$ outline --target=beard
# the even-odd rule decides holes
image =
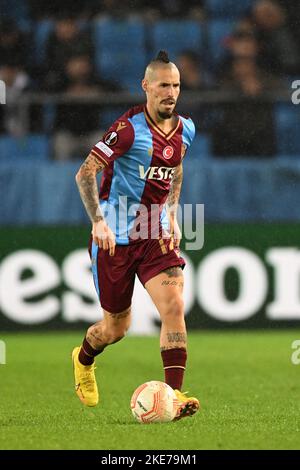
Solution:
[[[173,113],[173,111],[167,112],[168,111],[162,112],[163,111],[158,111],[158,116],[162,119],[164,120],[169,119],[172,117]]]

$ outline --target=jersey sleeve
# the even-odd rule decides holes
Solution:
[[[115,160],[120,157],[128,151],[131,147],[133,143],[134,139],[134,129],[132,125],[128,119],[120,119],[115,122],[103,136],[99,142],[95,144],[91,151],[91,153],[97,157],[103,164],[108,165]]]
[[[182,135],[183,145],[182,158],[184,158],[186,154],[187,151],[191,145],[194,139],[196,131],[195,126],[191,118],[184,118],[183,121],[183,130]]]
[[[186,118],[188,119],[184,119],[183,124],[183,140],[185,145],[187,150],[191,145],[194,139],[195,135],[195,127],[194,123],[191,118]]]

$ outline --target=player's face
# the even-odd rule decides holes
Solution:
[[[178,69],[175,67],[163,67],[157,69],[154,73],[153,79],[147,83],[147,105],[162,119],[167,119],[171,118],[173,112],[180,92],[180,77]]]

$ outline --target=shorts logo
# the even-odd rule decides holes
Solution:
[[[174,151],[173,147],[169,146],[166,146],[163,150],[163,157],[166,159],[170,159],[173,155]]]
[[[94,146],[96,147],[104,153],[107,157],[112,157],[110,156],[114,153],[104,142],[100,141]]]
[[[104,139],[105,144],[111,146],[116,144],[118,140],[118,136],[117,132],[114,131],[107,133]]]

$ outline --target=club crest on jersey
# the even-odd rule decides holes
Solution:
[[[105,144],[111,146],[116,144],[118,140],[118,136],[117,132],[114,131],[107,133],[104,139]]]
[[[173,154],[174,154],[174,150],[172,146],[169,145],[167,146],[163,149],[163,156],[165,159],[169,159],[172,158]]]

